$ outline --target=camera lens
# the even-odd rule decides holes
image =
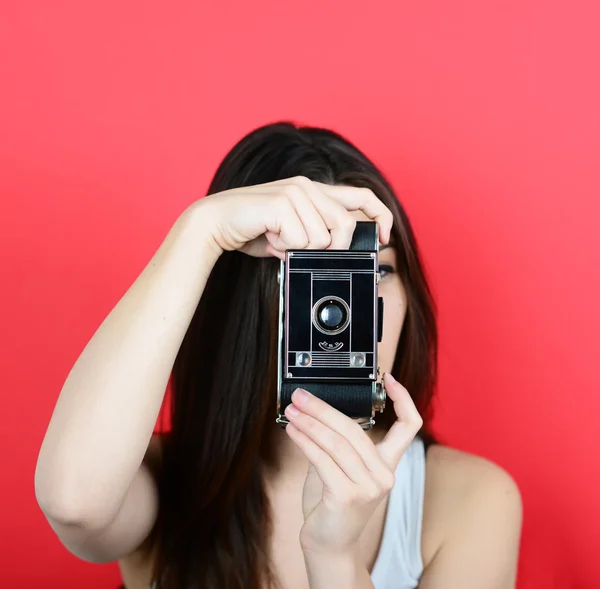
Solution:
[[[313,314],[315,326],[324,333],[335,334],[344,330],[347,326],[349,322],[349,309],[345,301],[336,297],[326,297],[317,302],[314,308],[314,314]]]
[[[327,328],[332,329],[336,329],[343,324],[344,316],[344,312],[337,303],[331,303],[322,307],[319,312],[319,319],[321,324]]]

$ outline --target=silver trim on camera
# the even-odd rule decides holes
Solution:
[[[281,420],[283,412],[281,406],[281,393],[283,381],[282,382],[283,363],[283,332],[284,298],[285,264],[283,260],[281,260],[278,274],[279,290],[279,310],[278,333],[278,347],[277,370],[277,415],[278,413],[277,423],[283,424]],[[287,419],[285,423],[289,423]]]

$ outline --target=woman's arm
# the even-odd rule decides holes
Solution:
[[[151,261],[97,330],[72,369],[62,389],[39,454],[35,477],[37,501],[64,544],[74,553],[87,560],[101,561],[114,560],[130,553],[142,543],[153,526],[157,511],[157,496],[147,452],[172,367],[212,269],[222,252],[237,250],[252,256],[285,258],[285,249],[346,249],[350,244],[356,222],[349,211],[360,210],[379,223],[380,240],[388,242],[393,220],[391,213],[372,191],[364,188],[318,184],[302,176],[213,194],[193,203],[177,220]]]
[[[173,364],[211,270],[221,253],[203,223],[201,200],[190,207],[178,218],[158,250],[137,279],[102,323],[83,351],[64,383],[39,453],[35,477],[36,497],[49,522],[69,549],[87,560],[113,560],[129,552],[141,543],[153,525],[156,513],[156,492],[151,474],[143,461],[147,452]]]

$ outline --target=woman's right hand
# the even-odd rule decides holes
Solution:
[[[349,249],[356,222],[350,212],[359,210],[379,225],[379,239],[382,244],[388,244],[393,220],[391,212],[369,189],[349,186],[333,186],[312,181],[305,177],[295,177],[269,183],[233,189],[210,195],[194,203],[202,209],[202,216],[220,252],[237,250],[255,257],[274,256],[284,260],[286,249]]]

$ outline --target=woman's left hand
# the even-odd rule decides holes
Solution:
[[[421,427],[423,422],[407,390],[388,374],[384,377],[387,396],[392,400],[398,418],[383,440],[375,445],[358,423],[317,397],[297,389],[292,396],[292,404],[287,407],[285,413],[291,423],[285,427],[289,436],[303,452],[310,464],[303,490],[303,510],[305,522],[300,534],[300,543],[305,553],[340,555],[356,549],[363,530],[378,505],[391,490],[395,482],[395,470],[402,456]]]

